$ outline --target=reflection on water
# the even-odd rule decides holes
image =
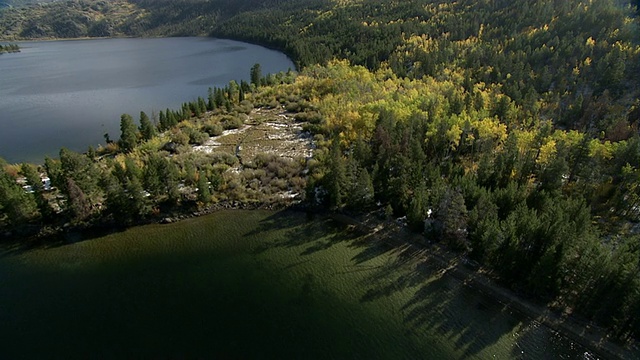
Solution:
[[[11,162],[27,161],[42,162],[45,155],[56,156],[62,146],[78,151],[85,151],[89,145],[96,146],[104,141],[103,134],[107,132],[114,138],[119,137],[119,121],[121,113],[129,113],[136,118],[141,110],[151,114],[167,108],[178,108],[183,102],[206,96],[208,87],[222,87],[232,80],[249,80],[249,71],[253,64],[260,62],[264,73],[284,71],[294,67],[293,63],[281,53],[254,45],[234,41],[204,38],[167,38],[163,39],[111,39],[68,41],[27,42],[21,44],[21,52],[0,58],[0,156]]]
[[[405,246],[390,246],[348,231],[326,219],[309,220],[305,215],[293,212],[227,211],[172,224],[139,227],[108,236],[69,244],[54,244],[47,249],[6,252],[0,259],[0,331],[0,358],[83,357],[114,358],[194,358],[226,358],[471,359],[582,359],[585,351],[535,322],[518,315],[463,285],[459,280],[443,275],[425,251]]]

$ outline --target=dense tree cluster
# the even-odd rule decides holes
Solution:
[[[130,115],[122,115],[120,140],[81,155],[62,149],[59,160],[47,159],[44,168],[60,195],[53,200],[38,183],[34,167],[0,164],[0,219],[7,227],[51,219],[57,211],[71,221],[82,222],[106,216],[122,223],[191,201],[205,204],[223,199],[246,202],[269,201],[278,190],[305,191],[310,202],[339,211],[383,210],[388,216],[405,216],[410,227],[435,242],[442,242],[479,262],[506,286],[546,302],[557,309],[593,320],[609,328],[621,340],[640,336],[640,174],[640,33],[636,6],[612,0],[418,1],[210,1],[189,0],[171,1],[136,0],[129,3],[105,3],[98,6],[119,8],[121,22],[110,27],[123,34],[211,34],[256,42],[287,51],[303,70],[294,80],[293,74],[263,75],[258,64],[251,69],[251,81],[209,90],[208,96],[156,114],[140,114],[138,125]],[[242,117],[254,107],[284,107],[313,134],[317,148],[312,159],[304,163],[264,155],[244,160],[227,152],[197,155],[185,150],[244,122]],[[73,11],[57,17],[53,9],[99,5],[87,0],[43,6],[51,20],[21,28],[22,36],[75,36],[89,30],[80,18],[59,26],[64,32],[43,27],[73,18]],[[234,164],[242,164],[241,171],[226,171]],[[15,182],[21,173],[26,185]]]
[[[0,54],[5,53],[19,52],[20,51],[20,47],[16,44],[8,44],[4,45],[0,44]]]
[[[14,7],[3,9],[0,5],[0,38],[13,39],[98,37],[131,36],[203,36],[209,34],[220,20],[229,18],[240,12],[247,11],[279,3],[279,1],[189,0],[65,0],[52,2],[38,1],[23,1]],[[304,3],[298,0],[298,5]]]
[[[54,226],[59,223],[90,224],[113,220],[120,224],[127,224],[173,209],[196,207],[219,201],[241,201],[258,204],[268,204],[280,202],[279,192],[304,193],[305,182],[301,174],[305,166],[305,161],[298,162],[260,154],[254,159],[244,159],[243,172],[226,171],[240,161],[235,154],[227,152],[199,153],[192,151],[192,146],[202,144],[211,136],[221,135],[224,130],[240,128],[254,106],[244,96],[260,98],[255,92],[259,88],[244,81],[239,84],[232,80],[226,87],[209,89],[208,101],[201,97],[194,101],[183,103],[179,110],[168,109],[150,116],[141,111],[137,122],[130,114],[122,114],[120,121],[120,135],[118,141],[112,141],[106,133],[107,145],[98,149],[90,148],[83,154],[62,148],[58,159],[46,158],[43,167],[30,164],[12,165],[0,161],[0,228],[17,229],[29,223],[37,223]],[[291,83],[296,75],[290,72],[256,78],[257,83],[268,85]],[[46,187],[43,179],[51,179]]]
[[[315,157],[326,165],[310,178],[314,193],[325,194],[319,200],[334,208],[361,209],[376,203],[389,205],[397,217],[406,215],[409,226],[430,238],[465,252],[492,271],[502,283],[520,292],[552,302],[559,308],[592,318],[609,327],[620,337],[631,337],[640,330],[636,311],[640,303],[640,243],[634,229],[639,221],[636,196],[640,163],[640,137],[637,133],[628,139],[616,141],[591,137],[588,133],[554,128],[549,120],[525,124],[505,124],[503,116],[513,111],[513,122],[520,119],[516,105],[506,112],[502,109],[505,96],[496,88],[476,85],[468,91],[463,76],[440,79],[425,77],[419,80],[398,77],[388,68],[372,72],[340,61],[324,67],[311,66],[297,78],[321,114],[317,129],[330,139]]]

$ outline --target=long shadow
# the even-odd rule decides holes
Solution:
[[[450,339],[458,349],[464,349],[464,358],[477,354],[487,347],[497,342],[506,334],[511,333],[516,326],[522,322],[527,326],[533,320],[521,320],[508,314],[510,308],[464,285],[465,279],[459,279],[447,274],[446,268],[455,264],[443,264],[441,259],[436,259],[431,256],[428,248],[406,245],[400,246],[373,244],[352,259],[356,263],[375,257],[376,254],[391,253],[390,261],[376,268],[362,283],[367,289],[360,301],[364,303],[390,297],[410,290],[414,294],[401,305],[400,310],[408,334],[434,333]],[[511,353],[516,358],[520,358],[516,350]]]
[[[378,300],[409,291],[414,294],[400,305],[400,312],[408,334],[434,333],[447,338],[467,357],[477,355],[484,349],[498,342],[506,334],[512,333],[515,327],[522,323],[525,328],[534,320],[525,320],[510,315],[510,308],[464,285],[466,279],[447,275],[446,268],[457,264],[443,263],[442,259],[432,256],[429,247],[415,246],[403,241],[395,241],[384,233],[366,234],[324,217],[318,217],[309,221],[301,216],[291,216],[286,212],[280,212],[262,221],[260,227],[251,233],[256,234],[274,229],[285,230],[285,236],[264,245],[260,252],[275,247],[303,247],[302,256],[327,249],[340,242],[346,242],[349,248],[359,250],[351,259],[352,268],[345,271],[367,271],[372,272],[361,282],[366,290],[359,300],[364,303]],[[389,260],[381,264],[377,261],[371,266],[366,266],[368,262],[381,256]],[[514,348],[511,355],[515,358],[526,358]],[[526,346],[518,342],[516,347]]]
[[[417,331],[427,330],[436,332],[451,339],[455,344],[457,349],[465,349],[464,358],[477,354],[485,348],[497,342],[506,334],[512,332],[514,327],[518,325],[518,321],[505,318],[503,312],[508,311],[507,307],[498,305],[467,288],[459,282],[445,275],[420,287],[409,301],[403,305],[404,322],[411,329]]]
[[[327,217],[320,215],[316,215],[307,213],[307,216],[300,216],[300,212],[296,212],[292,210],[285,210],[272,215],[262,220],[256,229],[245,234],[246,237],[258,235],[265,232],[274,231],[284,231],[284,236],[272,241],[263,243],[254,249],[254,252],[261,253],[270,249],[286,247],[287,248],[307,246],[299,255],[309,255],[319,251],[325,250],[340,242],[349,241],[360,238],[362,235],[355,231],[350,231],[348,227],[334,221]]]
[[[73,229],[43,237],[39,237],[29,236],[22,239],[19,236],[0,242],[0,258],[10,257],[37,250],[49,249],[61,247],[74,244],[81,242],[88,241],[108,235],[125,231],[128,227],[116,224],[100,224],[88,228],[80,229]]]

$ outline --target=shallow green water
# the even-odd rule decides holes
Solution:
[[[58,247],[4,255],[0,260],[0,359],[88,358],[206,358],[253,359],[271,358],[320,359],[489,359],[535,359],[582,358],[584,351],[532,321],[523,318],[463,286],[458,280],[439,276],[423,256],[403,247],[392,248],[352,234],[328,220],[312,219],[296,212],[227,211],[168,225],[143,226],[108,236]]]

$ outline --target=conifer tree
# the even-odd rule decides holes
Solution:
[[[5,167],[6,163],[0,157],[0,219],[3,212],[6,216],[10,224],[16,225],[27,221],[36,215],[36,205],[32,195],[29,194],[17,183],[15,179],[5,171]]]
[[[145,140],[149,140],[153,138],[156,134],[156,130],[154,125],[152,123],[147,115],[144,111],[140,111],[140,125],[139,129],[143,139]]]
[[[251,84],[252,84],[256,87],[260,86],[261,85],[262,73],[261,66],[258,62],[251,67],[250,74],[250,78]]]
[[[26,163],[21,164],[21,172],[25,177],[28,185],[32,188],[36,204],[41,215],[45,220],[51,218],[53,214],[53,210],[50,205],[48,201],[44,196],[45,189],[40,176],[37,169],[34,165]]]
[[[72,216],[75,221],[81,221],[87,218],[90,214],[91,210],[91,206],[89,201],[82,190],[75,182],[72,177],[68,177],[66,186],[68,194],[69,204],[69,209],[71,210]]]
[[[205,173],[202,170],[199,174],[198,183],[197,181],[198,193],[198,200],[203,203],[209,203],[211,200],[211,192],[210,192],[208,180]]]
[[[137,140],[137,129],[131,116],[127,114],[122,114],[121,119],[120,126],[121,134],[119,142],[119,145],[122,151],[126,152],[130,152],[136,146]]]

